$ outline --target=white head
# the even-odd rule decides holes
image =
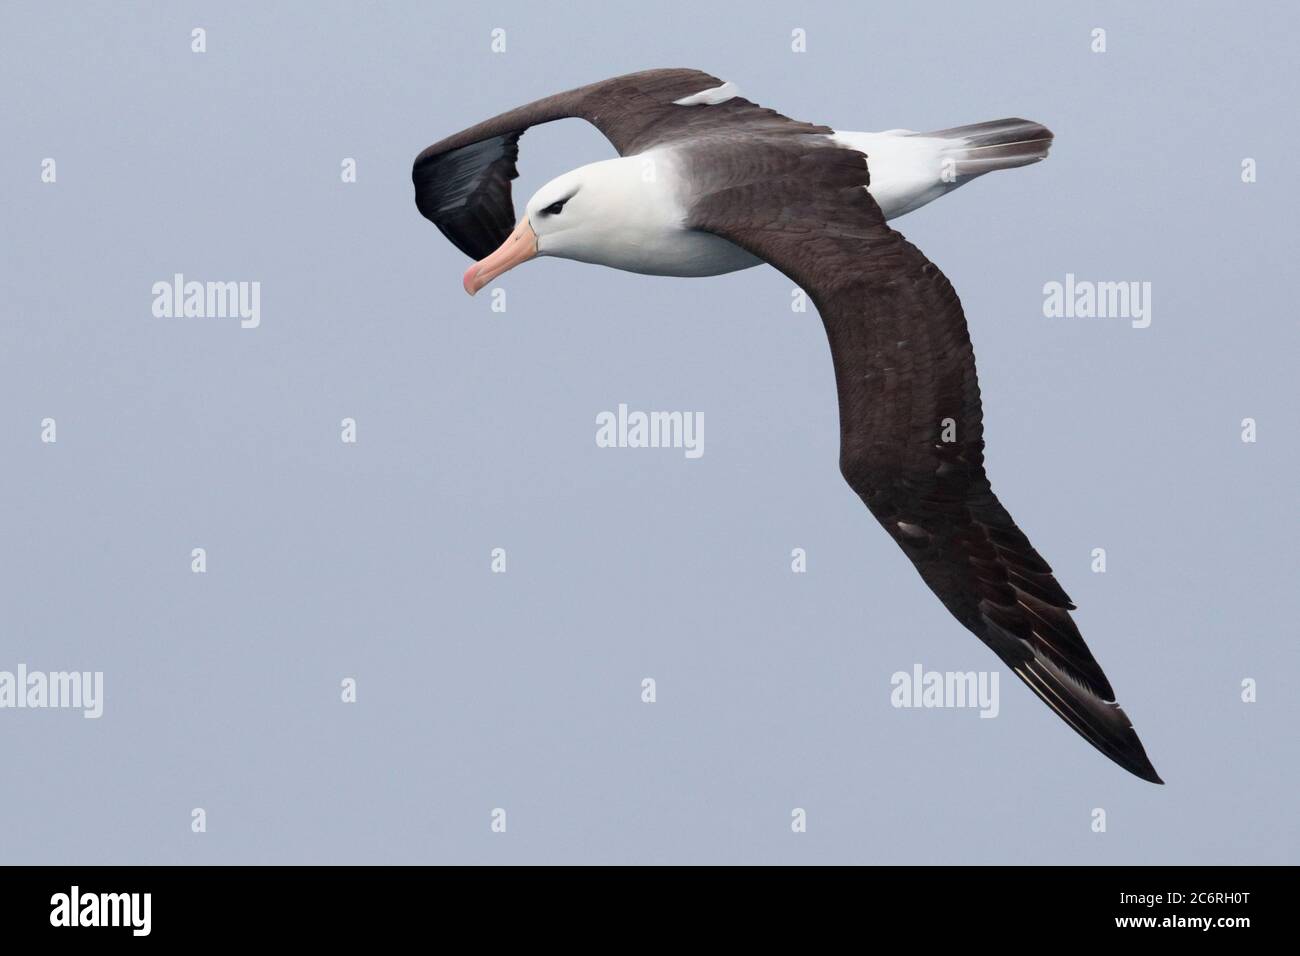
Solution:
[[[553,179],[531,197],[517,226],[498,249],[465,271],[463,285],[471,295],[511,268],[537,256],[554,256],[638,271],[635,265],[648,247],[661,240],[665,231],[680,226],[681,216],[659,181],[653,158],[642,156],[613,159],[584,166]]]

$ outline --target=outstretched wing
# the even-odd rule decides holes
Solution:
[[[531,126],[564,118],[581,118],[595,125],[622,155],[636,154],[659,144],[732,127],[767,134],[832,132],[829,128],[794,121],[733,94],[732,89],[714,76],[691,69],[660,69],[626,75],[547,97],[487,120],[428,147],[416,158],[412,172],[417,207],[461,250],[477,260],[487,256],[504,241],[515,224],[510,182],[518,176],[516,164],[520,136]]]
[[[928,586],[958,620],[995,651],[1018,676],[1069,725],[1104,754],[1145,781],[1161,782],[1111,687],[1068,613],[1074,606],[1048,567],[992,492],[983,464],[982,412],[973,353],[961,305],[945,275],[888,225],[865,189],[868,168],[863,155],[808,136],[801,142],[747,143],[743,154],[718,143],[702,145],[690,164],[694,182],[691,225],[723,237],[772,264],[800,285],[816,303],[828,334],[837,382],[841,428],[841,469],[845,479],[918,570]]]

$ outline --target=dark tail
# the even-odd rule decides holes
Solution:
[[[1046,158],[1054,135],[1040,124],[1017,117],[997,120],[914,135],[951,141],[947,151],[956,162],[956,174],[959,179],[968,179],[995,170],[1013,168],[1031,164]]]

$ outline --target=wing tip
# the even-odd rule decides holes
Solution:
[[[1138,778],[1150,783],[1163,786],[1165,782],[1158,774],[1137,737],[1136,733],[1132,733],[1133,743],[1137,749],[1124,755],[1125,759],[1121,760],[1117,757],[1106,754],[1115,762]]]
[[[1116,701],[1100,698],[1080,681],[1069,679],[1066,673],[1042,656],[1036,656],[1020,661],[1006,660],[1018,677],[1072,729],[1098,751],[1119,766],[1141,779],[1162,786],[1165,782],[1157,773],[1127,715]],[[1000,655],[1007,649],[994,648]]]
[[[1165,785],[1165,782],[1155,771],[1152,767],[1149,774],[1137,774],[1142,779],[1156,785]]]

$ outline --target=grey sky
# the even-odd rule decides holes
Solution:
[[[705,5],[667,0],[610,13],[606,5],[265,4],[7,7],[0,22],[0,93],[7,134],[0,164],[8,242],[0,277],[0,434],[5,438],[2,669],[103,671],[103,717],[64,710],[1,710],[0,861],[11,863],[468,862],[1293,863],[1297,862],[1295,404],[1295,10],[1281,4],[1099,5],[1085,12],[1009,3],[997,10],[845,4]],[[1056,132],[1048,162],[984,178],[894,223],[950,277],[964,304],[979,363],[993,486],[1080,607],[1076,618],[1168,786],[1142,784],[1098,755],[1003,670],[999,714],[890,707],[890,676],[900,670],[1000,670],[999,660],[951,619],[838,475],[835,389],[818,317],[790,312],[790,282],[769,267],[711,279],[656,279],[548,259],[509,275],[504,315],[460,291],[465,259],[413,208],[409,163],[422,147],[478,120],[543,95],[625,71],[692,65],[737,82],[748,97],[795,117],[853,130],[932,129],[1020,114]],[[703,413],[707,450],[597,448],[595,417],[619,407]],[[1078,279],[1151,282],[1152,323],[1043,316],[1043,286]],[[260,283],[260,320],[155,318],[150,288],[173,277]],[[576,120],[524,136],[517,203],[554,175],[613,151]],[[358,703],[339,702],[343,678],[357,679]],[[189,51],[193,27],[207,28],[207,53]],[[507,808],[508,832],[489,832],[494,807]],[[190,573],[192,548],[207,549],[207,573]],[[1240,702],[1242,679],[1258,680],[1258,703]],[[1092,28],[1107,29],[1107,53],[1090,52]],[[340,183],[343,158],[357,159],[358,182]],[[1242,418],[1258,420],[1258,442],[1240,441]],[[808,573],[790,573],[794,547],[807,550]],[[505,55],[488,49],[494,27],[508,31]],[[807,53],[789,51],[793,28],[807,30]],[[1244,157],[1258,160],[1258,182],[1240,181]],[[339,441],[345,417],[357,420],[357,444]],[[57,444],[40,442],[45,417],[57,419]],[[1089,571],[1095,547],[1107,549],[1107,573]],[[508,573],[490,571],[495,547],[507,549]],[[190,832],[194,807],[207,810],[207,833]],[[790,832],[794,807],[807,810],[807,833]],[[45,157],[57,160],[57,183],[40,182]],[[641,703],[644,677],[657,681],[657,703]],[[1107,833],[1089,829],[1096,807],[1107,810]]]

